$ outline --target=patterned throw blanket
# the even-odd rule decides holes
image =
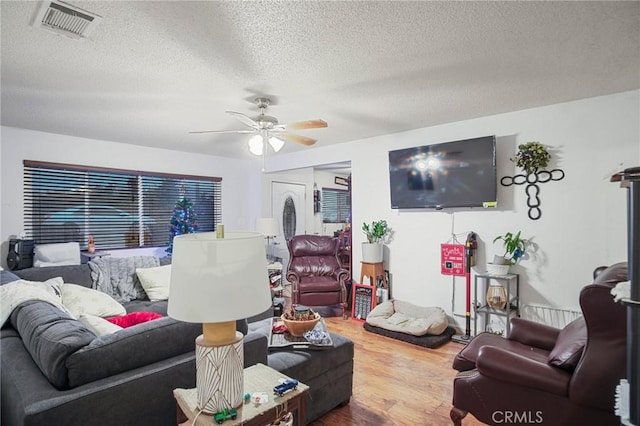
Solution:
[[[146,299],[146,294],[136,274],[136,268],[150,268],[160,266],[159,259],[153,256],[133,256],[122,258],[112,258],[110,257],[94,259],[88,263],[91,270],[91,275],[94,288],[109,295],[121,303],[128,302],[135,299]]]

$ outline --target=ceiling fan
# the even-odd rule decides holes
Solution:
[[[295,134],[289,132],[289,130],[302,130],[328,127],[324,120],[313,120],[297,122],[286,124],[280,124],[277,118],[265,114],[265,110],[270,104],[270,98],[259,97],[254,100],[260,110],[260,114],[254,117],[249,117],[244,114],[232,111],[224,111],[251,129],[233,130],[218,130],[198,131],[188,132],[192,134],[213,133],[229,133],[254,134],[249,140],[249,148],[252,153],[256,155],[264,155],[267,141],[276,153],[284,146],[285,141],[297,143],[308,146],[315,144],[316,140],[311,138]]]

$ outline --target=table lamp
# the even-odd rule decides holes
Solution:
[[[244,368],[243,335],[236,331],[236,321],[266,311],[271,305],[270,292],[267,284],[267,269],[263,235],[256,232],[230,232],[223,236],[221,225],[217,232],[183,234],[174,238],[170,292],[168,306],[168,315],[180,321],[203,323],[203,334],[196,339],[196,390],[199,409],[206,413],[217,413],[227,409],[240,407],[243,400],[243,372]]]
[[[267,253],[268,259],[270,262],[274,260],[274,258],[271,252],[271,239],[279,235],[278,224],[275,218],[259,218],[256,222],[256,231],[262,234],[267,240],[267,245],[268,249]]]

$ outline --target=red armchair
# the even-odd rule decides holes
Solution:
[[[454,380],[453,407],[450,414],[455,425],[460,425],[463,418],[469,412],[482,422],[493,425],[517,424],[572,425],[619,425],[619,420],[614,414],[615,387],[625,375],[626,359],[626,308],[613,300],[610,290],[615,283],[626,280],[626,264],[617,264],[606,269],[597,276],[594,284],[585,286],[580,293],[580,303],[583,315],[561,330],[518,318],[512,320],[510,333],[506,339],[489,333],[480,333],[454,358],[453,367],[460,371]]]
[[[346,304],[346,281],[349,276],[349,272],[341,268],[337,255],[339,244],[338,239],[329,236],[307,235],[298,235],[287,242],[290,256],[286,278],[292,285],[292,303],[314,307],[323,306],[340,305],[344,316]]]

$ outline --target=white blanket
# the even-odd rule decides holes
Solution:
[[[14,309],[22,303],[32,300],[39,300],[47,302],[59,308],[64,312],[68,312],[66,308],[62,305],[61,292],[61,288],[63,284],[63,280],[60,276],[43,282],[38,282],[23,280],[17,280],[0,286],[0,328],[7,321]]]

